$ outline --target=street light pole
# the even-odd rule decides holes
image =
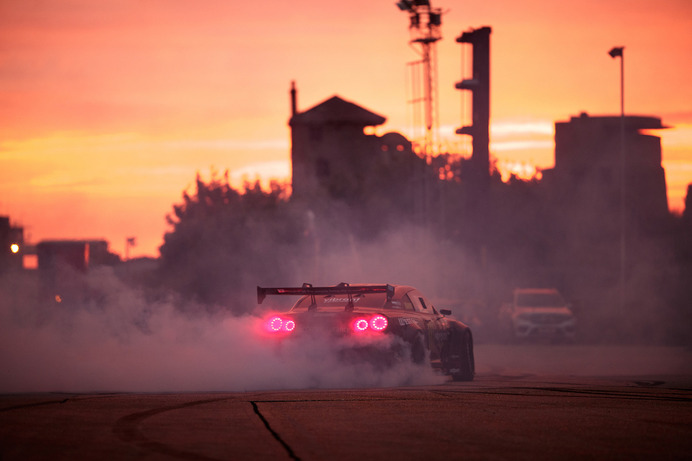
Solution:
[[[624,92],[624,47],[614,47],[609,51],[609,55],[613,58],[620,57],[620,263],[619,296],[619,303],[620,315],[624,314],[625,294],[626,248],[626,165],[625,138]]]

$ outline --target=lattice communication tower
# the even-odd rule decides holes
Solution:
[[[410,43],[421,56],[421,60],[409,63],[411,73],[412,97],[411,102],[414,106],[414,123],[420,124],[420,116],[416,115],[422,106],[424,114],[423,124],[425,132],[422,154],[427,158],[436,151],[439,143],[439,133],[437,91],[437,60],[435,43],[441,39],[442,10],[432,6],[429,0],[401,0],[395,4],[399,9],[408,13],[410,20],[409,28],[411,36]],[[422,74],[422,80],[418,77]]]

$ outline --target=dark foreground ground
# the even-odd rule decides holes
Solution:
[[[475,382],[381,389],[262,391],[233,393],[135,394],[40,394],[0,396],[0,460],[65,459],[123,460],[134,459],[230,460],[239,459],[363,460],[382,459],[414,460],[445,459],[692,459],[692,373],[666,374],[666,366],[676,369],[687,360],[686,356],[654,361],[640,350],[640,371],[659,372],[622,375],[615,365],[584,359],[591,367],[606,366],[614,373],[588,376],[592,369],[579,373],[558,369],[559,375],[546,372],[560,362],[553,349],[528,349],[487,346],[478,348],[478,375]],[[539,361],[520,363],[527,352],[544,357]]]

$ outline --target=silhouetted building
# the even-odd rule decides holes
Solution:
[[[104,240],[53,240],[51,241],[42,241],[36,245],[36,250],[38,258],[38,269],[43,272],[46,271],[56,271],[63,270],[67,268],[81,272],[85,272],[92,266],[113,264],[119,261],[118,256],[110,252],[109,253],[108,242]]]
[[[390,132],[382,136],[365,134],[365,129],[383,124],[386,118],[336,96],[335,96],[303,112],[298,112],[295,87],[291,88],[291,102],[292,114],[289,124],[291,128],[292,186],[292,199],[309,201],[319,198],[334,199],[350,202],[356,202],[378,192],[377,178],[386,183],[387,177],[394,174],[415,175],[415,166],[422,160],[413,152],[411,142],[399,133]],[[399,178],[399,182],[404,182],[412,178],[404,176]]]
[[[21,269],[23,266],[24,238],[23,227],[11,226],[10,218],[6,216],[0,216],[0,273],[7,270],[14,269]]]
[[[692,183],[687,185],[687,190],[685,200],[685,207],[683,211],[682,217],[687,226],[692,227]]]
[[[627,280],[636,269],[652,264],[657,252],[651,249],[651,242],[666,231],[669,218],[665,177],[661,162],[660,138],[642,131],[665,128],[657,117],[626,116],[624,120],[624,163],[622,159],[622,119],[618,116],[592,116],[584,113],[567,121],[555,122],[555,168],[544,171],[543,181],[545,198],[550,207],[550,218],[545,225],[555,237],[551,240],[550,251],[552,263],[560,269],[574,291],[584,293],[605,293]],[[622,197],[621,179],[625,176],[624,203]]]
[[[623,163],[621,159],[622,146],[621,118],[617,116],[593,116],[583,113],[567,122],[555,122],[555,168],[546,172],[546,178],[561,201],[573,211],[578,210],[580,218],[599,229],[604,217],[619,213],[621,201],[621,183]],[[625,205],[628,228],[646,229],[647,225],[659,223],[668,216],[668,208],[665,173],[661,163],[661,138],[642,131],[666,128],[661,122],[660,118],[644,116],[626,116],[624,120],[624,154]]]
[[[52,300],[58,304],[67,305],[77,302],[83,302],[91,299],[94,295],[84,276],[88,272],[95,266],[117,264],[120,260],[118,256],[108,250],[108,242],[104,240],[52,240],[39,242],[36,246],[40,287],[39,287],[41,299]]]

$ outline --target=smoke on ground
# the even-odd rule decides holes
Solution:
[[[87,285],[98,297],[77,303],[42,301],[31,292],[33,284],[20,280],[5,280],[0,289],[0,366],[3,371],[0,392],[146,392],[191,391],[242,391],[271,389],[379,387],[431,384],[444,381],[445,377],[433,373],[430,367],[417,366],[404,361],[381,370],[366,363],[343,363],[335,351],[316,343],[302,343],[281,349],[258,333],[262,319],[259,315],[232,316],[226,313],[209,314],[204,309],[189,305],[182,309],[172,300],[148,300],[143,293],[123,285],[110,268],[102,268],[87,275]]]

